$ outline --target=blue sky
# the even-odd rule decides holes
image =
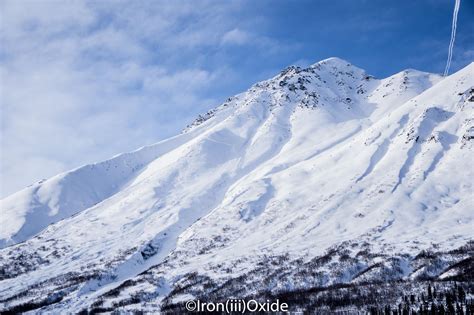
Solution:
[[[408,68],[441,73],[444,69],[449,41],[454,0],[385,0],[340,0],[178,1],[88,1],[2,0],[1,5],[0,59],[1,87],[0,109],[1,121],[1,195],[5,196],[36,181],[84,164],[108,158],[120,152],[132,150],[176,134],[199,114],[218,105],[227,97],[242,91],[257,81],[270,77],[286,66],[293,64],[304,66],[332,56],[343,58],[379,77],[384,77]],[[474,1],[462,0],[452,69],[456,71],[474,60]]]

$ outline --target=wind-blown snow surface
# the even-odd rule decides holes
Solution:
[[[180,135],[133,152],[119,155],[107,161],[85,166],[33,185],[1,201],[0,234],[0,310],[26,304],[37,311],[78,311],[98,306],[137,309],[158,309],[166,298],[180,299],[176,288],[191,272],[211,279],[216,286],[255,270],[271,257],[282,257],[302,265],[338,246],[351,244],[345,254],[357,260],[347,269],[342,262],[337,275],[323,265],[318,275],[303,281],[274,279],[256,290],[268,290],[355,281],[390,274],[372,271],[371,263],[385,264],[384,269],[391,269],[390,278],[413,278],[429,272],[417,265],[415,256],[424,250],[450,251],[473,240],[473,217],[474,63],[446,78],[409,69],[380,81],[342,59],[330,58],[305,69],[290,67],[272,79],[256,84],[247,91],[231,98],[221,106],[200,117]],[[466,257],[461,255],[428,271],[441,277],[445,268]],[[370,251],[373,256],[359,257],[354,249]],[[398,257],[396,268],[391,266],[386,257]]]

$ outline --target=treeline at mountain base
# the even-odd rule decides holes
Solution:
[[[388,283],[369,283],[356,285],[352,284],[341,284],[329,287],[285,292],[276,295],[272,294],[262,294],[258,296],[247,298],[262,301],[268,300],[273,301],[277,300],[288,303],[291,312],[301,312],[311,314],[342,314],[365,313],[376,315],[404,315],[427,314],[460,314],[465,315],[474,314],[474,286],[473,282],[439,281],[408,282],[401,281]],[[164,313],[171,314],[179,312],[186,312],[185,305],[181,303],[174,304],[170,303],[163,308]],[[216,294],[212,294],[212,299],[207,300],[214,302],[217,297]],[[205,297],[201,297],[200,301],[206,301]]]

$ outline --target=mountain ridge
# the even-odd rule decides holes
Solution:
[[[374,78],[365,74],[365,71],[351,64],[347,61],[336,57],[331,57],[313,64],[307,68],[301,68],[293,66],[288,67],[272,78],[258,83],[251,87],[250,92],[253,88],[257,88],[266,83],[273,84],[283,84],[280,82],[285,82],[284,76],[290,72],[294,71],[293,75],[315,69],[319,69],[323,66],[331,67],[333,71],[337,71],[353,69],[360,75],[368,78]],[[104,164],[114,164],[115,160],[118,164],[127,164],[127,156],[135,153],[145,155],[142,162],[135,166],[130,171],[129,176],[140,168],[140,164],[144,165],[148,162],[157,157],[159,153],[152,153],[154,149],[162,143],[169,141],[169,138],[158,143],[141,148],[131,152],[119,154],[118,156],[104,161],[85,165],[60,174],[50,179],[53,181],[58,179],[62,176],[70,176],[80,170],[84,171],[88,168],[97,168]],[[59,217],[60,220],[83,210],[92,205],[113,195],[118,189],[104,192],[102,196],[96,199],[82,201],[83,205],[72,205],[72,207],[79,209]],[[19,236],[17,237],[20,242],[35,234],[48,225],[55,222],[47,220],[45,224],[35,223],[42,228],[36,229],[32,232],[27,232],[25,236]],[[39,211],[44,212],[48,211],[51,215],[60,212],[54,201],[47,202],[46,207],[42,207]],[[6,239],[10,236],[4,233],[0,233],[0,243],[1,247],[10,244],[15,244],[16,241]],[[43,182],[31,185],[34,187],[22,189],[19,193],[27,194],[26,190],[34,191],[37,190],[42,190],[43,187],[38,188],[37,185]],[[227,107],[230,103],[226,102],[207,113],[213,113],[219,109]],[[400,74],[413,71],[404,70],[388,78],[390,79],[398,77]],[[435,75],[415,70],[416,73],[426,76],[435,76]],[[13,227],[16,225],[9,222],[2,223],[3,226]],[[117,167],[117,165],[104,165],[105,171],[113,167]],[[5,211],[11,212],[24,212],[15,207],[14,209]],[[196,126],[201,121],[199,117],[192,125]],[[38,195],[39,203],[44,204],[40,195]],[[8,195],[5,200],[12,198]],[[142,151],[151,151],[149,154]],[[118,181],[117,177],[111,180]],[[119,162],[116,158],[124,160]],[[86,187],[80,188],[87,191]],[[212,115],[208,114],[209,119]],[[30,193],[35,194],[35,192]]]
[[[383,276],[390,280],[443,276],[447,267],[456,276],[463,276],[464,269],[452,269],[469,254],[452,254],[459,246],[472,241],[472,171],[469,167],[469,158],[472,154],[474,63],[447,78],[416,71],[403,71],[384,79],[376,79],[340,58],[329,58],[304,69],[291,67],[235,96],[194,123],[180,135],[106,161],[81,167],[30,187],[2,200],[2,232],[0,299],[10,308],[26,301],[15,296],[23,293],[29,302],[40,299],[48,292],[62,292],[60,301],[45,305],[45,311],[92,309],[94,305],[114,305],[116,297],[106,295],[117,290],[130,297],[130,289],[147,305],[175,305],[180,281],[191,281],[188,273],[197,272],[213,288],[249,273],[257,284],[264,273],[254,271],[275,259],[280,262],[274,271],[290,267],[294,289],[371,280]],[[319,271],[305,284],[287,263]],[[421,251],[435,251],[441,262],[417,258]],[[258,292],[283,290],[281,285],[258,287]],[[66,278],[66,288],[57,288],[57,278]],[[292,284],[267,275],[272,283]],[[329,251],[332,259],[320,261]],[[194,288],[186,294],[198,295]]]

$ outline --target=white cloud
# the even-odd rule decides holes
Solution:
[[[465,67],[474,61],[474,49],[459,49],[458,47],[458,52],[454,56],[452,63],[451,73],[456,70]]]
[[[242,45],[247,43],[251,40],[251,36],[248,33],[236,28],[233,29],[225,33],[222,38],[222,44],[229,44]]]
[[[227,41],[241,42],[246,35],[226,32],[233,24],[229,9],[236,4],[219,2],[202,2],[200,11],[193,2],[143,1],[138,2],[30,1],[1,1],[2,18],[0,64],[2,92],[0,102],[1,128],[1,163],[0,167],[1,197],[9,194],[36,181],[83,164],[103,159],[159,140],[175,133],[184,126],[184,122],[218,102],[207,92],[224,79],[233,77],[229,69],[208,70],[192,59],[196,51],[219,43],[227,36]],[[188,65],[180,64],[184,59]]]

